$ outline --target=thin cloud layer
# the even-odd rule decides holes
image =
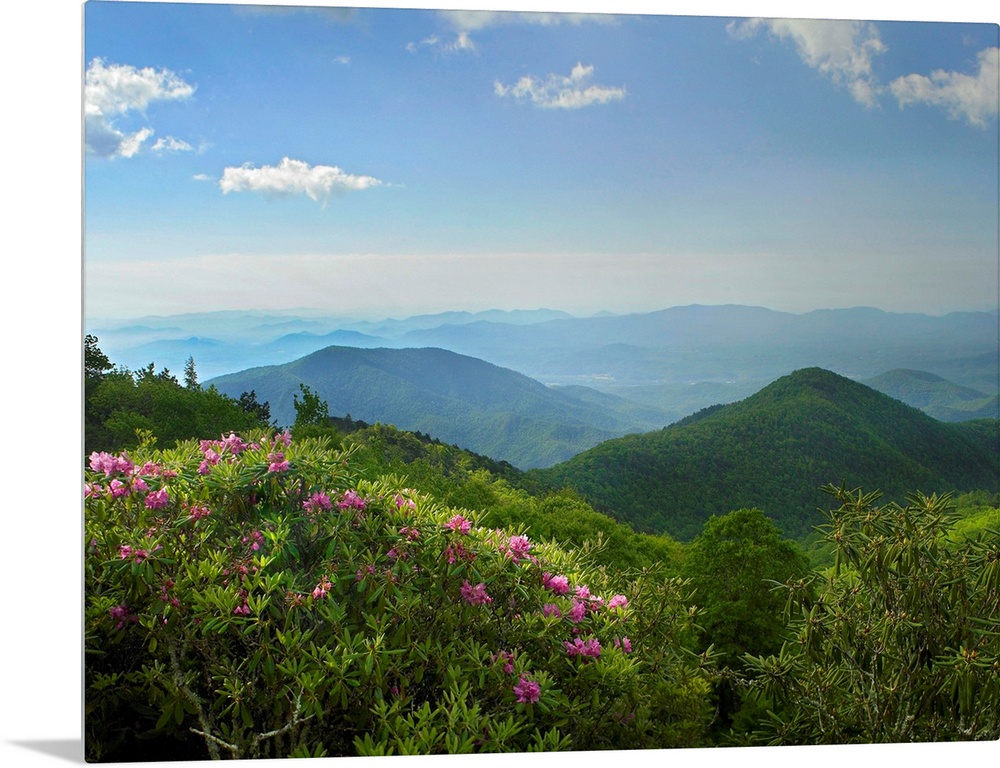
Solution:
[[[971,125],[982,127],[1000,111],[1000,48],[988,48],[978,54],[978,71],[972,75],[952,71],[936,70],[929,76],[913,74],[898,78],[890,83],[889,89],[896,98],[901,108],[911,104],[925,104],[944,108],[953,119],[966,119]]]
[[[429,36],[418,43],[409,43],[406,47],[411,53],[425,47],[440,53],[475,52],[477,47],[470,33],[497,26],[517,24],[552,26],[563,24],[578,25],[585,22],[610,23],[616,19],[613,15],[606,14],[533,12],[449,10],[440,10],[437,15],[445,19],[455,32],[455,39],[445,39],[438,35]]]
[[[277,166],[262,166],[258,168],[250,164],[225,168],[218,185],[224,194],[232,192],[256,192],[277,196],[289,196],[304,194],[315,201],[324,200],[339,192],[359,191],[383,184],[380,180],[370,176],[349,174],[336,166],[317,165],[311,166],[305,162],[284,157]]]
[[[731,35],[739,39],[745,39],[754,36],[763,28],[781,40],[792,40],[800,57],[807,65],[829,77],[836,85],[846,87],[857,102],[867,107],[875,107],[880,89],[872,67],[873,57],[884,52],[886,48],[879,35],[877,28],[871,22],[830,20],[790,19],[766,19],[754,18],[741,23],[731,22],[727,28]]]
[[[520,78],[514,85],[506,86],[498,80],[494,84],[494,93],[500,97],[510,97],[516,100],[528,102],[542,108],[575,109],[622,100],[626,95],[626,88],[588,84],[595,70],[592,65],[584,66],[579,62],[572,70],[568,77],[554,74],[550,74],[544,81],[531,75]]]
[[[85,74],[84,93],[85,146],[88,152],[105,157],[131,157],[138,153],[145,141],[155,133],[151,127],[145,126],[133,132],[125,132],[117,123],[135,113],[143,115],[150,104],[160,101],[180,101],[191,97],[196,88],[171,71],[164,69],[156,70],[149,67],[138,69],[130,65],[108,64],[98,58],[92,61]],[[190,149],[190,145],[172,137],[166,137],[158,142],[159,150],[179,151],[183,145]]]

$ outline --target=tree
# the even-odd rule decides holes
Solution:
[[[777,585],[804,583],[809,570],[808,561],[793,542],[783,540],[780,530],[760,509],[753,508],[734,511],[721,517],[712,516],[705,524],[702,532],[690,545],[682,571],[695,589],[695,601],[703,611],[699,619],[702,647],[712,646],[718,655],[719,662],[738,674],[744,670],[743,659],[745,654],[766,654],[775,652],[780,648],[784,627],[783,614],[787,595],[774,589]],[[720,725],[729,726],[741,703],[730,678],[723,677],[717,688]]]
[[[105,374],[113,369],[113,365],[105,353],[97,346],[99,340],[96,336],[86,333],[84,341],[84,375],[87,380],[99,380],[103,378]]]
[[[263,427],[270,424],[271,419],[269,402],[260,403],[257,399],[255,389],[248,392],[242,392],[238,401],[240,406],[244,412],[255,415]]]
[[[301,401],[297,395],[293,395],[293,400],[296,416],[293,427],[298,427],[310,425],[326,426],[329,420],[329,410],[327,402],[320,399],[319,395],[313,392],[308,385],[301,382],[299,386],[302,396]]]
[[[184,373],[184,385],[189,389],[197,389],[199,386],[193,356],[189,356],[185,364]]]

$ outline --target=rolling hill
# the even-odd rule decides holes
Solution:
[[[668,422],[661,411],[584,388],[551,388],[520,374],[477,359],[440,349],[365,349],[330,346],[287,364],[254,368],[204,381],[232,398],[252,389],[260,402],[269,401],[272,418],[280,425],[290,425],[295,419],[294,399],[302,382],[328,404],[331,415],[350,414],[353,418],[395,425],[400,429],[426,432],[468,449],[525,468],[548,466],[615,436],[660,426]]]
[[[884,492],[886,499],[902,500],[907,493],[997,489],[1000,464],[997,421],[946,424],[864,385],[823,369],[809,368],[784,376],[745,400],[705,410],[661,430],[607,441],[561,464],[531,473],[546,483],[574,488],[595,506],[641,531],[664,532],[682,540],[696,536],[707,517],[754,505],[769,514],[788,536],[802,538],[822,521],[817,508],[826,505],[826,497],[817,489],[828,482]]]

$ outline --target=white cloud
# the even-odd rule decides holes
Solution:
[[[84,95],[85,144],[88,152],[107,157],[130,157],[135,155],[154,132],[151,127],[145,126],[131,133],[126,132],[117,125],[118,120],[125,119],[132,113],[144,114],[149,105],[158,101],[172,101],[188,99],[196,88],[169,70],[140,69],[128,65],[106,64],[98,58],[92,61],[85,74]],[[177,139],[167,138],[161,148],[167,148]]]
[[[471,39],[467,31],[464,30],[459,32],[453,41],[446,41],[436,35],[431,36],[422,40],[418,43],[409,42],[406,47],[409,52],[414,53],[418,51],[421,47],[427,47],[442,53],[469,52],[474,52],[476,48],[475,44]]]
[[[438,14],[448,20],[452,26],[459,30],[470,31],[508,24],[525,24],[546,26],[567,23],[576,25],[587,22],[609,23],[615,18],[609,14],[525,12],[455,10],[440,10]]]
[[[345,173],[340,167],[321,165],[310,166],[305,162],[284,157],[278,166],[264,166],[257,168],[250,164],[225,168],[219,186],[223,193],[250,191],[280,196],[304,194],[316,202],[338,192],[357,191],[381,185],[381,181],[373,177]]]
[[[829,77],[836,85],[846,87],[857,102],[868,107],[875,106],[881,89],[873,72],[872,58],[886,50],[875,25],[869,22],[840,20],[786,19],[765,19],[755,18],[741,23],[731,22],[727,28],[731,35],[739,39],[750,38],[763,28],[781,40],[792,39],[800,57],[807,65]]]
[[[151,147],[152,151],[159,153],[166,152],[174,152],[195,151],[191,145],[184,141],[171,136],[160,138]]]
[[[428,47],[442,53],[475,52],[477,48],[469,33],[502,25],[522,24],[548,26],[567,24],[578,25],[585,22],[606,23],[613,23],[617,18],[610,14],[532,12],[456,10],[439,10],[438,15],[445,19],[455,32],[455,40],[446,40],[436,35],[431,36],[417,43],[409,43],[406,47],[411,52],[415,52],[422,47]]]
[[[513,85],[507,86],[499,81],[494,82],[494,91],[497,96],[504,97],[508,96],[521,101],[528,101],[542,108],[576,109],[596,104],[603,104],[624,99],[626,92],[626,88],[588,84],[593,74],[594,67],[578,63],[572,70],[568,77],[551,73],[545,81],[530,75],[521,78]]]
[[[925,104],[945,108],[953,119],[965,118],[971,125],[983,127],[991,117],[995,117],[1000,109],[1000,48],[983,49],[978,55],[978,73],[971,75],[952,71],[936,70],[929,76],[913,74],[898,78],[890,83],[889,89],[896,98],[901,108],[911,104]]]

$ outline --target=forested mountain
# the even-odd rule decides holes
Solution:
[[[557,466],[532,473],[546,482],[573,487],[599,508],[643,531],[665,532],[682,540],[696,536],[707,517],[746,507],[759,507],[775,520],[787,536],[802,538],[821,520],[815,511],[824,502],[819,487],[827,483],[882,490],[887,499],[899,499],[917,489],[925,493],[997,488],[1000,464],[997,420],[948,425],[861,384],[823,369],[809,368],[784,376],[744,401],[707,409],[662,430],[610,440]]]
[[[940,421],[965,421],[977,419],[1000,417],[1000,397],[995,386],[986,391],[958,385],[932,373],[903,369],[895,369],[862,382],[867,385],[909,405],[919,408]]]
[[[668,422],[662,411],[582,388],[550,388],[519,373],[476,359],[439,349],[362,349],[331,346],[285,365],[254,368],[207,381],[222,393],[234,397],[253,390],[261,401],[269,401],[272,418],[280,425],[289,425],[295,420],[294,401],[303,383],[329,405],[331,415],[349,414],[356,419],[391,424],[401,429],[426,432],[474,451],[524,468],[549,466],[614,436],[661,426]]]

